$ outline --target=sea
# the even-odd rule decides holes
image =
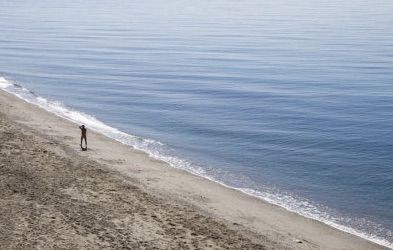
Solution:
[[[20,0],[14,1],[0,0],[0,88],[58,115],[135,148],[143,150],[151,156],[168,162],[171,167],[182,169],[313,219],[393,249],[393,2],[389,0],[315,0],[311,1],[291,0],[85,0]]]

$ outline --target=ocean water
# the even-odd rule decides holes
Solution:
[[[0,87],[52,112],[131,146],[144,150],[154,157],[165,160],[173,167],[181,168],[314,219],[393,248],[393,2],[389,0],[364,1],[318,0],[313,1],[287,0],[270,1],[196,0],[99,1],[87,0],[63,1],[57,0],[27,1],[0,1]]]

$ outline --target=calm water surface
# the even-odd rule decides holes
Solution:
[[[137,137],[130,145],[139,146],[153,154],[169,161],[173,166],[187,169],[305,215],[393,247],[393,3],[389,0],[359,1],[320,0],[312,1],[289,0],[267,1],[252,0],[240,1],[223,0],[109,1],[78,0],[72,1],[0,1],[0,75],[12,83],[16,83],[53,102],[61,102],[63,106],[91,115],[110,126]]]

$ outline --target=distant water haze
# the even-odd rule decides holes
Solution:
[[[310,1],[206,0],[108,1],[78,0],[72,1],[44,0],[40,1],[0,1],[0,86],[32,102],[70,119],[87,122],[92,127],[122,142],[142,149],[176,167],[182,168],[304,215],[391,247],[393,242],[393,2],[389,0],[359,1],[322,0]]]

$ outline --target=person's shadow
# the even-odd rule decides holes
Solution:
[[[81,150],[83,151],[87,151],[87,147],[82,147],[81,145]]]

